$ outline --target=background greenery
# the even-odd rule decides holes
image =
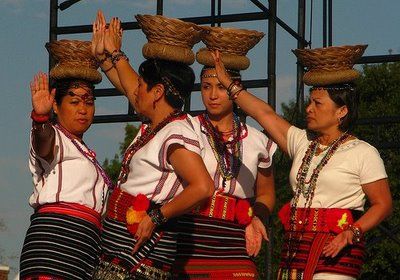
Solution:
[[[400,135],[400,123],[381,123],[376,125],[366,124],[360,124],[354,131],[356,136],[378,147],[385,164],[389,179],[394,202],[394,210],[392,215],[377,228],[367,233],[366,237],[367,243],[367,256],[361,279],[397,279],[400,272],[400,246],[398,242],[400,229],[400,216],[398,215],[400,206],[400,148],[379,148],[388,144],[398,143]],[[400,63],[384,63],[386,64],[368,65],[363,66],[362,75],[357,84],[357,88],[360,93],[360,119],[369,118],[399,116],[400,106]],[[266,243],[256,260],[262,279],[266,279],[267,269],[272,270],[272,279],[276,279],[276,274],[280,256],[280,250],[282,243],[283,230],[277,217],[276,212],[291,198],[291,191],[288,181],[288,172],[292,162],[284,155],[279,150],[274,157],[275,163],[275,185],[277,193],[277,204],[269,225],[272,230],[270,235],[272,250],[272,266],[267,268],[265,259],[267,254]],[[104,166],[109,175],[116,181],[120,167],[120,160],[124,151],[139,130],[135,126],[127,125],[125,129],[125,139],[120,145],[118,153],[111,160],[105,159]],[[304,119],[297,111],[295,103],[282,104],[283,116],[293,124],[301,127]],[[390,239],[391,234],[395,239]]]

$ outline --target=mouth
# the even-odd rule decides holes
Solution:
[[[208,105],[211,107],[214,108],[221,106],[218,104],[213,103]]]
[[[77,121],[81,124],[85,124],[89,121],[86,119],[77,119]]]

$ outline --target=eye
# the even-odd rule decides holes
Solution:
[[[79,104],[80,101],[76,99],[74,99],[70,101],[70,104],[76,105]]]
[[[211,87],[207,84],[202,84],[202,89],[208,89]]]
[[[95,103],[94,100],[88,100],[84,103],[89,106],[94,106]]]

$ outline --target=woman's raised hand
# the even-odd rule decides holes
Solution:
[[[104,40],[104,36],[106,28],[106,21],[104,15],[100,9],[97,13],[97,15],[96,19],[93,24],[92,39],[92,54],[99,60],[100,60],[104,59],[105,53]]]
[[[232,82],[232,80],[230,76],[227,72],[220,56],[220,52],[218,50],[214,50],[210,52],[214,60],[217,77],[221,84],[227,88]]]
[[[56,90],[52,89],[50,93],[49,88],[49,83],[47,74],[40,72],[35,75],[33,79],[30,83],[33,110],[38,114],[42,115],[46,115],[50,113],[54,102],[55,94]]]
[[[122,45],[122,39],[123,31],[121,27],[121,22],[117,17],[116,19],[115,17],[111,19],[108,29],[106,29],[105,34],[104,44],[106,51],[112,54],[112,52],[120,50]]]

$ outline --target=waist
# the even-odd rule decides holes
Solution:
[[[137,219],[136,223],[140,222],[141,218],[146,214],[146,212],[150,207],[150,202],[147,197],[141,194],[136,195],[132,195],[124,191],[119,188],[115,188],[109,199],[107,210],[107,217],[118,221],[126,223],[131,215],[133,219]]]
[[[278,215],[286,231],[297,231],[320,232],[332,232],[337,234],[348,228],[348,226],[352,224],[361,216],[362,212],[350,209],[334,208],[291,208],[290,203],[286,203],[279,212]]]
[[[37,213],[52,213],[68,215],[79,218],[83,219],[94,224],[97,228],[101,228],[101,214],[96,211],[90,208],[80,204],[74,203],[60,202],[58,203],[50,203],[39,206],[36,210]]]
[[[249,199],[241,199],[219,193],[215,193],[207,202],[202,205],[195,208],[191,213],[223,220],[233,221],[241,225],[246,225],[250,223],[253,216],[252,208]]]

